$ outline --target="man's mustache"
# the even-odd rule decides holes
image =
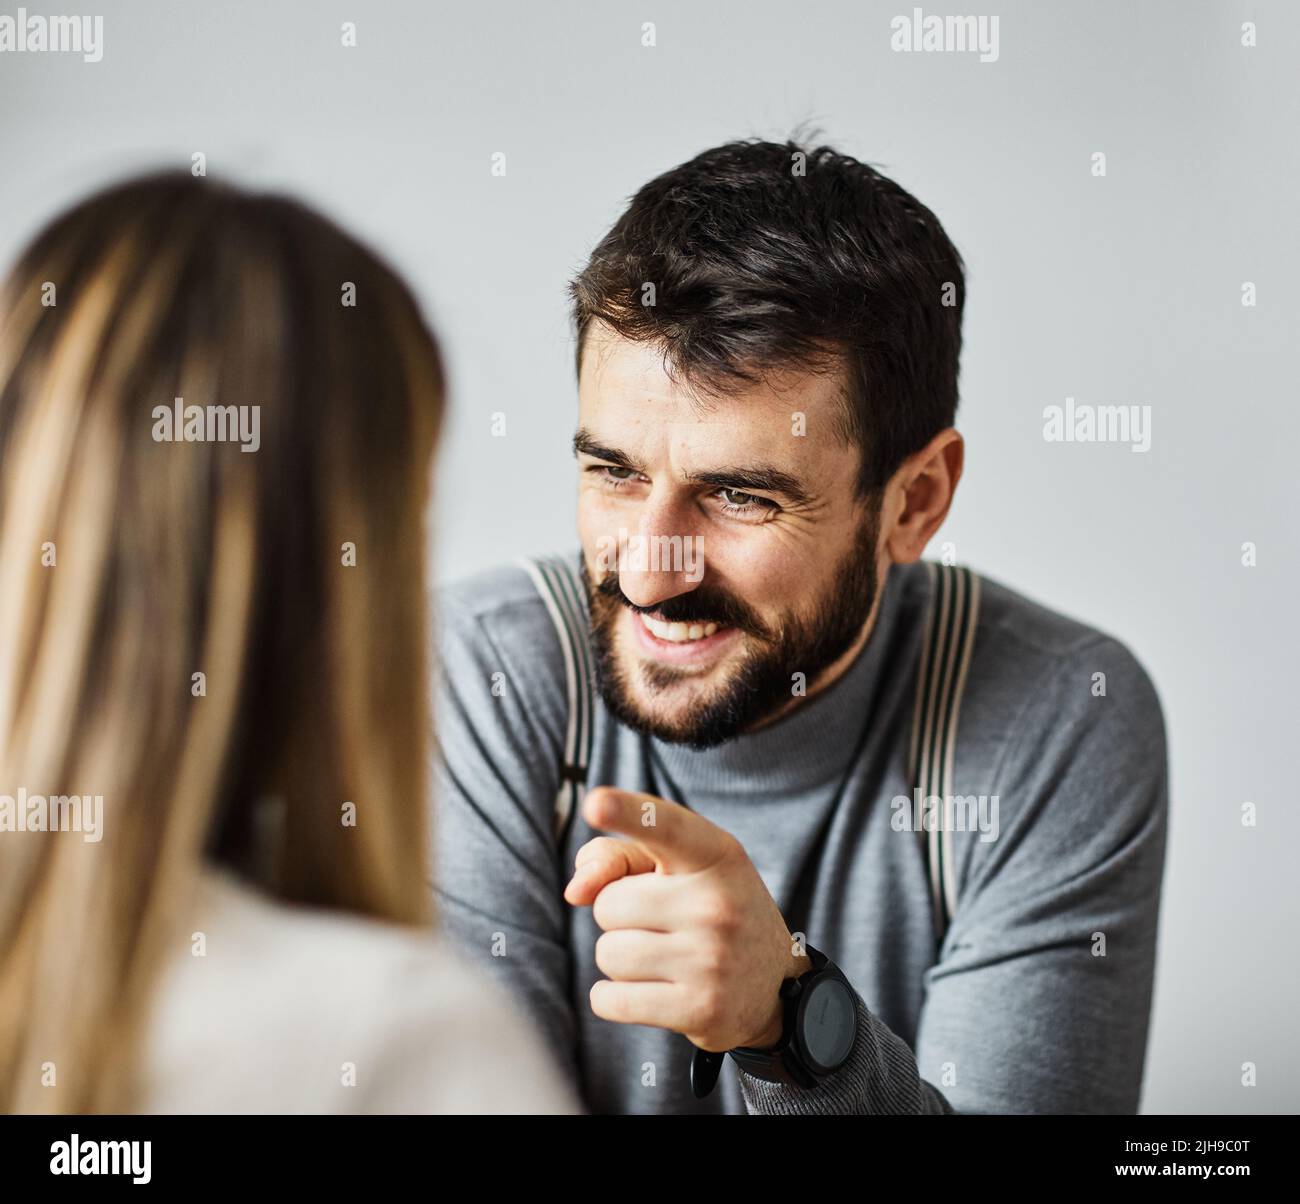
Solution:
[[[635,613],[651,615],[665,622],[678,622],[700,625],[715,623],[720,627],[734,627],[762,639],[771,639],[765,626],[746,606],[724,592],[705,586],[649,606],[641,606],[631,602],[622,592],[616,572],[609,572],[595,587],[595,592],[603,599],[619,603]]]

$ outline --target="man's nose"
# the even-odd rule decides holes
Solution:
[[[631,542],[619,568],[619,583],[624,596],[636,606],[652,607],[671,598],[691,592],[698,587],[702,576],[687,553],[694,550],[696,538],[686,507],[671,497],[652,498],[647,499],[638,516],[637,540]]]

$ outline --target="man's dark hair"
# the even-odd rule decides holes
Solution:
[[[827,147],[747,139],[711,149],[643,185],[570,286],[579,367],[587,329],[595,318],[626,339],[662,347],[668,372],[703,393],[721,394],[758,384],[772,368],[847,369],[847,398],[841,435],[863,448],[858,492],[865,497],[879,490],[902,461],[955,421],[964,290],[964,263],[934,214],[897,184],[869,166]],[[654,284],[653,304],[647,304],[646,284]]]

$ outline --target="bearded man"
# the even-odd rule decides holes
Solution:
[[[933,213],[889,178],[831,148],[748,140],[711,149],[643,186],[571,285],[577,366],[578,545],[570,558],[479,574],[443,596],[435,887],[440,918],[466,950],[505,980],[591,1111],[780,1113],[1133,1112],[1138,1106],[1150,1009],[1167,817],[1167,757],[1161,707],[1147,675],[1123,643],[974,572],[920,559],[951,507],[965,458],[956,418],[964,288],[963,262]]]

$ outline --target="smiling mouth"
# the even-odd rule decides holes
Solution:
[[[713,635],[719,630],[719,624],[711,622],[704,624],[689,624],[681,622],[665,622],[641,613],[638,617],[651,634],[663,641],[674,643],[683,643],[694,642]]]
[[[718,658],[741,634],[738,627],[724,626],[714,622],[704,623],[667,622],[643,613],[629,612],[629,617],[635,630],[635,641],[644,656],[651,660],[686,668],[690,667],[703,668],[714,663]]]

